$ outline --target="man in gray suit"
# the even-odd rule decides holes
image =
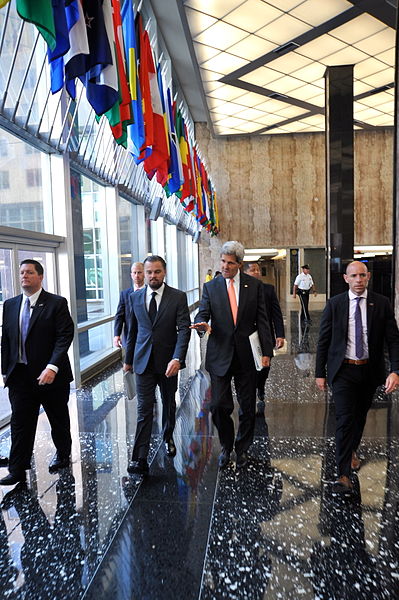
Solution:
[[[163,408],[162,422],[163,428],[163,436],[167,455],[173,457],[176,453],[173,435],[176,407],[175,398],[178,382],[178,371],[185,366],[185,361],[190,335],[190,318],[186,294],[165,284],[166,266],[164,259],[156,255],[151,255],[144,260],[145,287],[130,296],[131,306],[131,313],[126,348],[124,371],[134,370],[137,390],[137,425],[132,459],[127,472],[146,475],[149,469],[147,459],[151,435],[156,385],[160,386]]]

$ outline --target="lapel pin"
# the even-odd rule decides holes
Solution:
[[[246,288],[249,286],[246,284],[243,286]]]

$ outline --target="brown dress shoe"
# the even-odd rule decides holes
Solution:
[[[357,471],[360,469],[361,465],[361,461],[356,452],[352,452],[351,467],[351,468],[353,471]]]
[[[351,481],[350,481],[349,477],[345,476],[341,476],[334,482],[333,487],[334,492],[341,494],[351,494],[353,490],[353,486]]]

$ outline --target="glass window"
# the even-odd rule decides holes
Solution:
[[[107,213],[105,199],[105,189],[90,179],[73,171],[72,176],[72,200],[74,213],[75,239],[75,265],[77,286],[78,310],[78,323],[96,320],[110,313],[109,290],[108,286],[104,287],[104,283],[108,281],[108,253],[107,230]]]
[[[0,224],[5,226],[45,233],[53,233],[52,202],[52,197],[49,156],[43,152],[37,151],[30,153],[32,146],[3,130],[1,139],[6,140],[8,151],[7,155],[2,159],[2,171],[0,171]]]
[[[136,205],[122,198],[119,198],[119,225],[120,247],[120,260],[122,273],[121,288],[125,289],[131,285],[130,271],[131,263],[137,261],[143,261],[148,252],[149,245],[145,218],[144,207],[140,205]]]

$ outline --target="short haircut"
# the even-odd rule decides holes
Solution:
[[[136,261],[131,264],[131,268],[132,270],[134,266],[137,265],[138,265],[142,267],[144,266],[143,263],[139,261]]]
[[[161,263],[165,271],[166,269],[166,263],[164,259],[158,255],[150,255],[145,258],[143,262],[143,263],[145,267],[145,263],[149,262],[153,263],[154,262],[161,262]]]
[[[244,247],[240,242],[236,241],[229,241],[224,243],[220,251],[220,256],[224,254],[227,255],[231,255],[235,257],[237,262],[241,263],[243,260],[245,252]]]
[[[20,263],[20,267],[24,264],[30,264],[34,265],[36,271],[39,275],[43,275],[44,274],[44,270],[42,264],[39,262],[33,259],[25,259]]]
[[[257,261],[249,261],[244,263],[244,271],[248,271],[251,265],[255,264],[259,266],[260,268],[259,262]]]

